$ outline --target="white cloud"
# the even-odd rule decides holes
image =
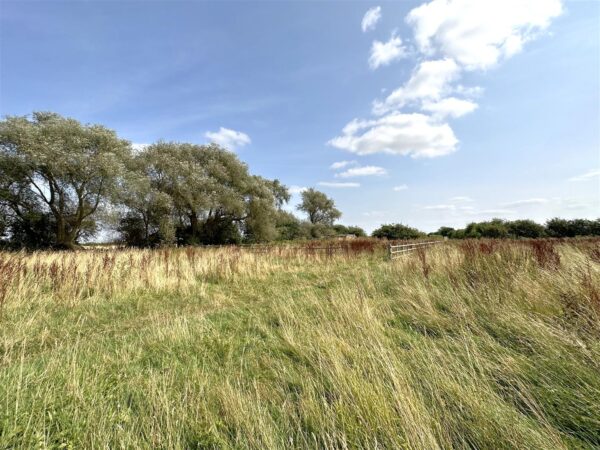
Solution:
[[[336,170],[341,169],[348,166],[357,164],[357,161],[353,160],[351,161],[347,161],[346,160],[342,161],[334,162],[330,167],[330,169]]]
[[[138,153],[143,152],[146,148],[150,146],[152,144],[144,143],[132,143],[131,146],[134,153]]]
[[[455,151],[458,141],[449,125],[445,123],[439,123],[426,115],[417,113],[407,114],[396,112],[374,120],[363,121],[355,120],[346,125],[341,136],[336,137],[328,141],[329,145],[361,155],[373,154],[382,152],[399,155],[409,155],[413,157],[435,157],[445,155]]]
[[[457,84],[452,90],[452,92],[458,94],[471,98],[475,98],[480,96],[483,94],[484,90],[481,86],[473,86],[467,87],[461,84]]]
[[[544,198],[530,198],[532,199],[527,199],[510,202],[502,204],[503,207],[521,207],[537,205],[548,203],[548,200]]]
[[[459,142],[447,121],[475,111],[479,105],[472,99],[482,93],[482,87],[466,87],[458,82],[465,71],[488,68],[520,51],[524,43],[536,37],[547,28],[552,20],[562,13],[562,0],[433,0],[411,10],[405,20],[413,29],[415,42],[420,55],[419,62],[406,82],[384,98],[373,102],[372,113],[381,118],[369,120],[353,120],[344,127],[342,134],[330,140],[329,145],[361,155],[381,152],[416,157],[435,157],[448,154],[456,150]],[[403,56],[406,52],[399,37],[394,34],[387,43],[375,41],[371,50],[370,63],[373,69]],[[405,108],[410,108],[419,112],[407,112]]]
[[[393,33],[387,42],[373,41],[370,54],[369,61],[370,68],[374,70],[381,66],[385,66],[396,60],[403,58],[407,54],[406,49],[402,44],[402,39]]]
[[[361,24],[361,28],[363,32],[366,32],[374,29],[381,17],[381,7],[377,6],[369,9],[363,17]]]
[[[471,198],[466,196],[454,196],[456,197],[452,197],[450,200],[454,202],[471,202],[475,201]]]
[[[558,199],[558,202],[561,207],[567,210],[580,210],[591,209],[597,211],[600,206],[599,199],[593,200],[588,199],[586,200],[582,199],[570,198],[564,199]]]
[[[441,60],[425,61],[421,62],[413,72],[409,80],[401,87],[393,91],[383,102],[379,101],[374,102],[373,111],[376,114],[382,114],[393,109],[397,109],[411,103],[425,100],[436,101],[440,99],[451,92],[451,83],[460,77],[460,67],[451,59],[439,59]]]
[[[456,208],[456,206],[452,204],[441,204],[437,205],[433,205],[425,206],[422,208],[426,210],[449,211],[454,211]]]
[[[298,194],[303,192],[308,189],[306,188],[308,187],[296,186],[298,185],[293,185],[289,187],[288,190],[290,194]]]
[[[363,176],[382,176],[387,174],[387,172],[384,168],[376,166],[365,166],[359,167],[351,168],[341,173],[335,174],[335,177],[346,178],[356,177]]]
[[[394,186],[393,189],[393,191],[397,192],[405,190],[409,189],[407,188],[409,187],[405,184],[401,184],[403,185]]]
[[[515,214],[516,212],[512,210],[506,209],[488,209],[477,212],[478,215],[489,216],[502,216]]]
[[[324,187],[339,188],[353,188],[360,187],[360,183],[350,182],[320,182],[317,184]]]
[[[434,0],[410,11],[406,19],[407,23],[413,27],[415,40],[420,51],[426,55],[439,55],[452,58],[468,69],[486,69],[520,51],[524,43],[534,38],[550,24],[551,20],[561,14],[563,9],[560,0],[483,0]]]
[[[423,103],[422,110],[433,113],[433,115],[440,118],[444,118],[448,117],[457,118],[472,112],[479,106],[477,104],[469,100],[459,99],[455,97],[450,97],[434,102],[427,101]]]
[[[581,175],[569,178],[568,182],[569,181],[575,181],[573,182],[586,181],[592,179],[596,177],[600,177],[600,170],[592,170]]]
[[[235,150],[240,147],[244,146],[251,143],[250,137],[246,134],[242,132],[220,127],[219,131],[215,132],[206,132],[205,136],[213,142],[221,146],[231,150]]]

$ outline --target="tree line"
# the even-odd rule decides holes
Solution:
[[[37,249],[44,248],[73,249],[96,236],[102,229],[116,231],[121,242],[130,246],[149,247],[165,245],[232,244],[320,238],[349,235],[366,236],[363,229],[334,223],[342,216],[332,199],[312,188],[302,192],[298,210],[306,214],[307,220],[301,220],[283,207],[290,199],[289,189],[277,179],[272,180],[251,174],[247,165],[239,160],[235,154],[214,144],[203,145],[160,141],[136,152],[130,143],[102,125],[86,124],[48,112],[36,112],[29,116],[9,116],[0,122],[0,247]],[[542,225],[529,220],[506,221],[499,219],[469,224],[463,229],[443,227],[433,234],[451,238],[519,238],[600,236],[600,220],[567,220],[555,218]],[[426,233],[401,224],[385,224],[373,232],[372,237],[392,239],[414,239],[424,237]]]
[[[576,219],[570,220],[558,218],[549,219],[545,224],[539,224],[534,221],[525,219],[509,221],[500,219],[494,219],[487,221],[469,223],[464,229],[455,229],[451,227],[442,227],[432,233],[426,233],[402,224],[391,224],[383,225],[372,233],[373,237],[392,239],[416,239],[428,236],[441,236],[453,239],[502,238],[566,238],[590,236],[600,236],[600,220]]]
[[[222,244],[325,237],[346,234],[365,235],[360,228],[333,224],[341,215],[330,198],[321,192],[311,189],[304,191],[298,209],[307,214],[308,220],[300,220],[282,207],[290,200],[290,192],[278,179],[270,180],[250,173],[248,166],[239,160],[235,154],[214,144],[204,145],[160,141],[136,152],[130,143],[102,125],[89,125],[49,112],[36,112],[29,116],[9,116],[0,122],[0,244],[13,248],[50,248],[73,249],[98,234],[100,229],[111,229],[118,232],[119,239],[127,245],[145,247],[164,245]]]

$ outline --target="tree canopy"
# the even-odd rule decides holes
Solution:
[[[297,206],[298,210],[305,212],[308,216],[310,223],[315,224],[332,225],[335,220],[341,217],[341,212],[335,208],[334,201],[328,197],[323,193],[312,188],[309,188],[301,193],[302,203]]]
[[[117,137],[116,133],[99,125],[83,125],[75,120],[65,118],[53,113],[38,112],[31,117],[8,117],[0,123],[0,201],[15,235],[22,235],[26,241],[51,244],[63,248],[74,248],[78,239],[93,232],[96,224],[92,218],[106,199],[113,194],[117,179],[123,174],[130,149],[128,142]]]
[[[373,231],[372,235],[373,237],[382,238],[392,240],[403,239],[401,240],[410,239],[416,239],[425,236],[425,233],[418,230],[402,224],[385,224]]]
[[[277,179],[271,180],[251,173],[248,167],[233,153],[214,144],[205,145],[159,141],[135,153],[130,143],[102,125],[86,124],[48,112],[36,112],[29,116],[9,116],[0,121],[0,245],[18,248],[51,248],[73,249],[102,229],[114,228],[125,244],[135,246],[214,244],[324,238],[349,235],[366,236],[363,229],[334,223],[342,216],[333,199],[313,188],[303,191],[297,209],[305,213],[308,220],[301,220],[283,207],[291,198],[288,188]],[[541,225],[529,220],[506,221],[501,219],[470,223],[463,229],[441,228],[435,233],[450,238],[519,238],[600,236],[600,220],[554,218]],[[402,224],[384,224],[372,233],[373,237],[392,239],[413,239],[425,236],[423,232]]]

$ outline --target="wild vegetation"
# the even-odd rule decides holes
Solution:
[[[118,137],[116,133],[100,125],[87,125],[54,113],[36,112],[30,117],[8,117],[0,122],[0,247],[12,249],[74,249],[98,236],[100,230],[116,232],[120,243],[134,247],[152,247],[180,245],[257,243],[318,239],[349,235],[360,237],[367,235],[361,228],[334,223],[342,215],[331,198],[311,188],[304,191],[297,210],[306,214],[307,220],[302,220],[282,207],[290,200],[290,192],[278,179],[270,180],[251,174],[248,167],[233,153],[214,144],[204,145],[160,141],[135,151],[129,142]],[[522,238],[600,236],[600,220],[567,220],[555,218],[543,226],[529,220],[504,221],[500,219],[468,224],[465,229],[440,228],[435,234],[451,238]],[[390,239],[415,239],[425,236],[425,232],[400,224],[383,225],[372,233],[374,237]]]
[[[0,253],[0,448],[428,448],[533,448],[537,449],[592,448],[600,446],[600,242],[595,240],[481,240],[452,241],[389,261],[379,240],[357,240],[336,251],[319,250],[324,243],[311,242],[312,250],[296,245],[250,247],[102,250],[68,252]]]
[[[558,218],[549,219],[543,226],[531,220],[516,220],[510,221],[499,219],[494,219],[489,221],[469,223],[464,229],[456,229],[449,227],[442,227],[434,234],[456,239],[487,238],[529,238],[533,239],[546,237],[557,238],[565,238],[591,236],[600,236],[600,219],[593,220],[583,219],[576,219],[570,220]]]
[[[330,237],[340,234],[364,235],[364,231],[355,227],[334,226],[334,221],[341,216],[332,199],[312,188],[303,193],[299,210],[306,212],[309,220],[304,222],[281,208],[291,199],[288,189],[277,180],[269,180],[250,173],[249,168],[232,153],[214,144],[204,145],[160,141],[136,152],[129,142],[119,138],[115,132],[99,125],[87,125],[53,113],[36,112],[30,117],[8,117],[0,123],[0,245],[11,248],[41,249],[45,248],[74,249],[97,234],[100,229],[117,231],[121,241],[129,246],[150,247],[170,245],[221,244]]]

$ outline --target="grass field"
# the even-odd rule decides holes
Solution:
[[[490,448],[562,449],[600,447],[600,241],[534,241],[529,243],[492,241],[448,243],[388,262],[383,249],[366,247],[360,251],[330,255],[282,250],[260,253],[236,249],[119,250],[0,255],[0,448],[242,448],[263,449],[288,448]]]

